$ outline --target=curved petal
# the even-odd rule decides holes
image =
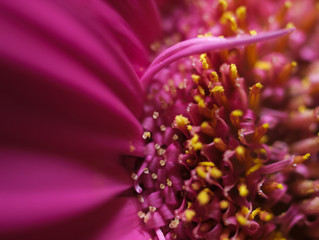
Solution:
[[[110,4],[125,18],[139,38],[144,44],[147,47],[161,36],[162,32],[162,29],[159,10],[155,1],[156,0],[143,1],[143,4],[138,0],[123,0],[119,1],[115,0],[110,0]]]
[[[142,130],[138,120],[142,109],[142,88],[133,65],[125,51],[126,47],[116,40],[121,36],[133,36],[120,16],[105,3],[98,1],[58,1],[41,0],[16,2],[5,0],[0,2],[0,75],[1,79],[0,98],[1,119],[0,124],[0,203],[1,218],[0,223],[0,239],[37,239],[53,227],[58,237],[49,237],[45,239],[71,239],[78,230],[79,239],[90,239],[98,227],[102,226],[110,216],[104,213],[102,217],[96,208],[112,208],[104,203],[131,186],[130,180],[119,162],[121,155],[130,152],[130,141],[134,142],[140,139]],[[118,27],[124,31],[115,31],[111,17],[118,19]],[[117,212],[122,206],[113,203],[112,209]],[[92,225],[96,215],[99,216],[96,227]],[[63,231],[67,232],[71,237],[63,236]],[[139,42],[131,41],[132,48]],[[110,17],[101,17],[102,12]],[[89,224],[88,229],[84,230],[85,224]]]
[[[114,198],[115,196],[131,187],[131,181],[124,169],[119,166],[116,162],[106,161],[100,164],[101,172],[97,173],[96,171],[85,166],[72,159],[68,159],[58,156],[48,156],[48,155],[13,149],[0,148],[0,157],[1,161],[0,166],[0,197],[1,201],[0,208],[1,215],[0,222],[0,237],[9,233],[41,227],[49,223],[56,222],[82,214]]]
[[[116,40],[117,36],[95,15],[95,5],[90,6],[54,1],[40,1],[24,2],[0,1],[0,31],[2,35],[0,47],[1,83],[1,107],[2,111],[1,128],[2,141],[15,145],[26,145],[33,148],[84,156],[98,155],[105,154],[107,149],[123,151],[128,151],[128,139],[135,140],[141,135],[141,128],[137,118],[141,114],[142,102],[142,89],[136,74],[121,47]],[[116,14],[105,4],[104,9],[112,14]]]

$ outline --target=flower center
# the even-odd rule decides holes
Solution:
[[[262,34],[258,34],[254,31],[236,38],[216,38],[209,36],[202,36],[179,43],[162,52],[153,62],[143,75],[142,80],[148,88],[142,125],[144,129],[145,156],[131,173],[140,206],[138,216],[149,233],[156,239],[283,239],[287,236],[291,226],[313,214],[319,215],[318,198],[309,198],[319,192],[318,181],[302,178],[303,173],[309,173],[303,163],[312,156],[309,154],[319,150],[318,137],[305,135],[299,139],[300,134],[290,137],[292,132],[296,133],[296,126],[304,121],[315,127],[308,130],[312,135],[317,128],[318,116],[318,108],[304,108],[293,99],[303,91],[297,91],[291,95],[285,95],[285,88],[289,85],[289,81],[297,66],[296,61],[290,61],[280,53],[270,53],[261,57],[257,53],[257,43],[282,37],[290,33],[291,28]],[[218,9],[222,12],[220,17],[226,36],[231,36],[240,28],[245,28],[246,9],[244,7],[236,9],[236,18],[234,13],[225,11],[228,7],[226,1],[219,1]],[[279,22],[289,6],[285,5],[277,17]],[[298,181],[292,181],[297,175]],[[292,103],[298,107],[291,107]]]

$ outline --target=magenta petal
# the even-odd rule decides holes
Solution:
[[[119,18],[113,10],[99,1],[95,1],[91,4],[74,4],[61,1],[32,1],[32,3],[18,3],[10,1],[1,1],[0,6],[0,31],[2,35],[0,47],[1,77],[2,81],[0,106],[2,110],[1,129],[2,140],[11,145],[22,145],[42,150],[65,153],[83,157],[107,155],[107,149],[123,153],[129,151],[129,140],[133,141],[139,138],[141,134],[141,128],[137,118],[141,115],[142,103],[142,89],[133,67],[122,48],[116,40],[118,36],[107,26],[105,18],[100,21],[96,8]]]
[[[154,0],[152,0],[141,2],[138,0],[123,0],[119,1],[115,0],[111,0],[110,3],[127,21],[134,30],[137,35],[141,40],[147,47],[156,40],[158,39],[162,32],[160,18],[157,6]]]
[[[72,158],[67,159],[57,156],[21,151],[10,149],[1,149],[0,154],[1,161],[0,168],[0,190],[1,200],[0,209],[1,213],[0,224],[0,233],[15,231],[41,226],[51,222],[55,222],[87,211],[111,199],[116,195],[131,187],[131,181],[122,167],[115,162],[108,161],[104,161],[104,165],[100,172],[76,162]]]

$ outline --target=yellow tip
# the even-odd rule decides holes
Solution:
[[[223,86],[215,86],[212,90],[212,91],[214,94],[217,93],[223,93],[224,91],[224,90]]]
[[[250,215],[250,218],[252,219],[256,218],[254,217],[261,212],[261,209],[260,208],[256,208],[255,211],[254,209]]]
[[[219,202],[219,205],[222,210],[223,208],[223,210],[228,208],[229,206],[229,202],[227,200],[223,200]]]
[[[186,209],[184,213],[187,221],[189,222],[193,220],[192,219],[196,216],[196,212],[194,210],[190,209]]]
[[[199,137],[196,133],[190,141],[190,144],[193,150],[198,151],[196,150],[201,150],[203,146],[202,143],[199,141]]]
[[[254,36],[258,34],[257,33],[256,30],[251,30],[249,31],[250,35]]]
[[[245,184],[241,184],[238,188],[239,194],[241,197],[245,197],[249,194],[249,190],[248,190],[246,185]]]
[[[286,1],[284,4],[285,8],[289,9],[290,8],[292,7],[292,3],[290,1]]]
[[[210,80],[214,82],[218,82],[219,80],[219,79],[218,75],[216,71],[212,71],[210,75]]]
[[[270,62],[266,61],[257,61],[255,65],[256,68],[267,71],[271,69],[272,66]]]
[[[222,8],[223,12],[224,11],[228,8],[228,4],[226,0],[219,0],[219,4]]]
[[[222,174],[221,170],[217,169],[219,168],[213,167],[210,172],[210,175],[215,179],[219,179],[222,175]]]
[[[205,205],[210,202],[212,193],[208,188],[206,188],[200,192],[197,196],[197,201],[198,201],[200,205]]]
[[[243,146],[239,145],[238,148],[237,146],[235,150],[238,155],[242,157],[245,155],[245,148]]]
[[[213,167],[216,165],[212,162],[208,162],[206,161],[204,162],[199,162],[198,165],[200,166],[204,166]]]
[[[255,84],[256,87],[260,89],[264,88],[263,87],[263,85],[259,82]]]
[[[188,118],[187,118],[182,115],[177,115],[175,118],[175,123],[177,127],[181,127],[182,128],[188,125],[189,123],[189,122]]]
[[[240,110],[235,110],[231,112],[231,115],[235,117],[242,117],[243,116],[243,112]]]
[[[286,29],[291,29],[295,28],[295,25],[293,23],[289,22],[288,24],[287,22]]]
[[[241,211],[243,215],[247,215],[249,213],[249,209],[246,207],[242,207]]]
[[[263,128],[268,129],[269,129],[269,123],[264,123],[262,126]]]
[[[196,74],[192,74],[191,77],[196,84],[200,83],[199,82],[200,76]]]
[[[283,190],[284,187],[283,186],[280,182],[277,186],[277,188]]]
[[[205,108],[206,107],[204,99],[200,96],[199,95],[195,95],[194,98],[194,99],[198,104],[199,107]]]
[[[245,6],[241,6],[237,8],[236,11],[236,15],[238,19],[243,20],[246,18],[247,10]]]
[[[204,167],[196,167],[196,172],[198,176],[204,179],[205,177],[206,179],[206,174],[207,174],[205,170],[204,171]]]
[[[238,223],[243,226],[247,224],[247,219],[243,216],[239,214],[239,216],[238,214],[236,218]]]
[[[238,77],[238,75],[237,66],[235,64],[231,64],[230,67],[231,78],[234,82]]]
[[[309,154],[311,153],[308,153],[303,156],[303,160],[305,160],[309,159],[311,155]]]

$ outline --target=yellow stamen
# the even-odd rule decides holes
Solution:
[[[227,106],[227,100],[223,86],[222,86],[218,85],[220,86],[215,86],[211,91],[216,99],[219,103],[221,105]]]
[[[199,162],[198,165],[200,166],[204,166],[215,167],[215,164],[213,162],[209,162],[205,161],[206,162]]]
[[[201,127],[202,131],[206,134],[210,136],[214,136],[215,135],[215,131],[210,125],[207,121],[203,121],[205,122],[202,122]]]
[[[182,128],[186,127],[189,123],[189,122],[188,118],[183,116],[184,115],[177,115],[175,118],[175,125],[180,128]]]
[[[263,87],[263,85],[259,82],[258,82],[250,88],[249,103],[251,109],[256,110],[259,108],[260,102],[260,96],[261,90]]]
[[[271,69],[272,66],[270,62],[266,61],[257,61],[255,65],[256,68],[267,71]]]
[[[213,82],[218,82],[219,80],[219,79],[218,75],[216,71],[212,71],[209,76],[210,80]]]
[[[237,67],[235,64],[231,64],[230,67],[230,76],[233,84],[235,85],[236,83],[236,79],[238,78],[238,74]]]
[[[198,167],[196,167],[196,172],[198,176],[204,179],[206,178],[207,172],[206,172],[204,167],[200,166]]]
[[[191,77],[196,84],[198,84],[200,79],[200,76],[196,74],[192,74]]]
[[[230,31],[231,29],[234,33],[236,31],[238,27],[237,28],[237,23],[234,15],[233,12],[229,11],[225,12],[224,12],[220,20],[220,21],[222,24],[230,27]]]
[[[287,81],[292,74],[293,73],[294,73],[297,67],[297,62],[293,61],[293,62],[285,64],[285,65],[279,74],[277,82],[282,84],[283,83]]]
[[[205,90],[200,86],[197,87],[197,88],[199,92],[202,96],[205,96]]]
[[[250,211],[249,210],[247,207],[242,207],[241,212],[244,216],[245,215],[249,214]]]
[[[203,70],[204,69],[209,69],[210,67],[209,59],[208,58],[206,53],[200,55],[200,60],[202,63]]]
[[[244,184],[240,184],[238,188],[239,194],[241,197],[245,197],[249,194],[249,190],[248,190],[246,185]]]
[[[210,189],[206,188],[202,190],[197,196],[197,201],[198,201],[200,205],[205,205],[210,202],[211,198],[213,194],[213,193]]]
[[[215,179],[219,179],[222,175],[222,171],[215,167],[213,167],[210,172],[210,175]]]
[[[233,111],[232,111],[230,115],[230,119],[234,127],[239,128],[240,124],[240,120],[243,115],[243,112],[240,110],[235,110]]]
[[[262,167],[263,165],[261,160],[258,161],[258,162],[246,171],[246,175],[248,175],[256,171]]]
[[[218,6],[223,12],[226,11],[227,7],[228,9],[228,4],[226,0],[219,0]]]
[[[256,208],[255,211],[254,209],[250,215],[250,219],[254,219],[256,215],[260,213],[261,211],[261,209],[260,208]]]
[[[268,221],[272,220],[273,216],[273,214],[265,211],[261,211],[259,214],[260,219],[263,221]]]
[[[196,96],[195,94],[194,99],[197,103],[199,107],[204,108],[206,107],[205,101],[204,100],[201,96],[197,95]]]
[[[241,6],[237,8],[235,14],[236,12],[236,15],[238,19],[238,20],[243,21],[245,20],[247,12],[247,10],[245,6]]]
[[[227,146],[221,138],[215,138],[214,141],[215,147],[221,151],[225,151],[227,148]]]
[[[237,222],[241,225],[243,226],[247,224],[247,219],[243,216],[239,214],[236,216],[236,218]]]
[[[237,157],[239,161],[243,162],[245,159],[245,149],[242,145],[238,145],[240,146],[236,147],[235,151],[236,157]]]
[[[224,210],[228,208],[229,206],[229,202],[227,200],[223,200],[219,202],[219,204],[220,208]]]
[[[196,216],[196,212],[192,209],[186,209],[184,213],[187,221],[189,222],[193,220],[192,219]]]
[[[199,141],[199,137],[196,133],[191,140],[190,138],[190,145],[191,149],[195,151],[200,150],[201,150],[203,146],[201,142]]]

